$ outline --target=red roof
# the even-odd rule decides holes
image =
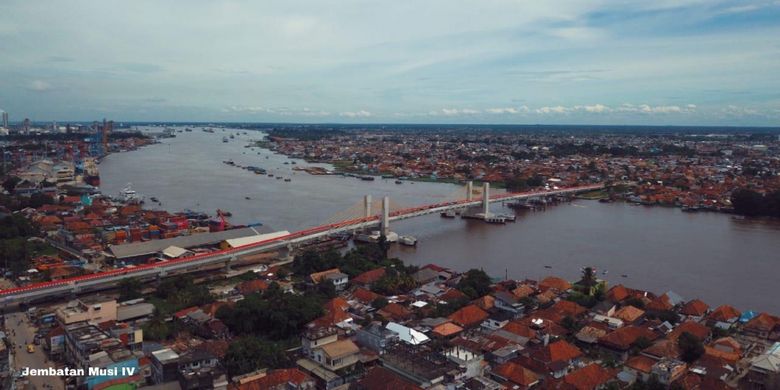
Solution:
[[[646,327],[630,326],[625,326],[627,327],[620,328],[598,339],[600,343],[605,346],[621,350],[627,350],[641,337],[643,337],[650,341],[654,340],[658,337],[655,333]]]
[[[709,320],[722,322],[726,322],[737,319],[742,314],[737,309],[729,305],[722,305],[713,310],[707,317]]]
[[[610,289],[607,293],[607,299],[608,299],[614,302],[619,302],[624,300],[629,297],[629,293],[627,289],[622,285],[616,285]]]
[[[474,304],[472,304],[462,308],[448,316],[450,320],[462,326],[467,327],[479,324],[490,316],[489,314]]]
[[[362,287],[358,287],[352,292],[352,297],[366,304],[370,304],[372,302],[377,298],[381,297],[381,295],[375,293]]]
[[[699,323],[691,321],[686,321],[675,328],[667,337],[668,339],[676,341],[682,334],[686,332],[691,334],[696,337],[700,340],[704,340],[709,337],[710,332],[710,328]]]
[[[404,307],[396,303],[390,303],[380,309],[378,313],[383,316],[388,317],[395,320],[404,320],[410,318],[412,315],[411,311]]]
[[[574,318],[579,316],[587,312],[587,309],[574,302],[566,300],[562,300],[555,303],[551,308],[564,316],[568,316]]]
[[[230,387],[231,390],[265,390],[277,388],[284,389],[288,388],[287,384],[292,383],[299,386],[309,381],[312,385],[315,383],[311,377],[296,368],[290,368],[288,369],[278,369],[269,371],[266,375],[262,377],[243,384],[232,384]]]
[[[671,310],[674,306],[670,301],[668,296],[665,293],[650,302],[645,309],[655,311],[664,311]]]
[[[615,377],[617,373],[617,370],[604,368],[599,365],[594,363],[573,372],[565,376],[564,379],[565,383],[573,386],[578,390],[593,390],[606,383]]]
[[[386,272],[385,268],[376,268],[378,269],[371,270],[358,275],[350,281],[356,284],[366,285],[373,284],[384,276]]]
[[[555,289],[562,292],[567,290],[571,288],[571,284],[564,279],[557,277],[551,276],[543,279],[539,284],[540,287]]]
[[[525,387],[529,387],[539,381],[539,377],[532,371],[519,364],[510,361],[500,365],[493,370],[494,374],[514,383]]]
[[[532,357],[536,360],[547,363],[569,362],[583,355],[582,351],[580,349],[564,340],[560,340],[549,344],[533,353]]]
[[[699,317],[704,315],[710,307],[705,303],[699,299],[695,299],[688,302],[681,308],[681,313],[690,316],[695,316]]]
[[[269,284],[262,280],[257,279],[245,281],[237,285],[236,288],[242,295],[246,295],[257,292],[265,291],[269,286]]]
[[[780,325],[780,318],[772,316],[766,313],[762,313],[750,320],[744,327],[745,329],[760,332],[771,332],[775,326]]]

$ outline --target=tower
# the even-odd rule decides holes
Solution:
[[[7,112],[3,111],[2,114],[2,127],[7,128],[8,128],[9,124],[8,123],[9,121],[9,117]]]

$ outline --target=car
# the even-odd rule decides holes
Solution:
[[[35,351],[35,346],[32,344],[27,344],[27,352],[30,353],[34,353]]]

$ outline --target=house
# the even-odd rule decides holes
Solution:
[[[559,340],[533,350],[525,361],[529,363],[528,367],[538,372],[548,373],[555,378],[560,378],[567,374],[579,361],[580,358],[584,355],[580,349],[564,340]]]
[[[761,313],[747,322],[742,328],[743,332],[748,335],[763,339],[776,340],[780,339],[780,318],[771,315],[766,313]]]
[[[492,294],[495,299],[494,305],[497,309],[501,310],[506,311],[515,315],[522,314],[525,309],[525,307],[516,296],[510,293],[503,291],[499,291]]]
[[[268,289],[269,285],[268,283],[262,280],[258,279],[253,279],[255,280],[250,280],[239,283],[236,287],[236,290],[241,294],[246,296],[252,293],[263,292]]]
[[[416,330],[402,325],[394,322],[390,322],[386,324],[385,328],[398,334],[399,339],[404,342],[411,345],[417,345],[422,344],[430,340],[425,334]]]
[[[653,341],[659,336],[647,327],[627,326],[617,329],[599,339],[599,345],[607,352],[611,352],[621,360],[625,360],[631,347],[641,338],[648,341]]]
[[[228,390],[313,390],[317,387],[315,380],[302,371],[296,368],[289,368],[285,369],[279,369],[271,370],[263,374],[251,376],[229,386]]]
[[[465,328],[473,327],[480,324],[489,317],[488,313],[477,306],[477,305],[472,304],[464,307],[451,314],[448,318],[453,322]]]
[[[646,356],[639,355],[630,357],[624,364],[624,371],[631,372],[639,381],[646,382],[651,376],[653,367],[657,361]]]
[[[312,352],[313,360],[325,368],[331,371],[339,370],[356,364],[359,360],[359,348],[350,339],[344,339],[325,344],[318,347],[314,348]]]
[[[779,382],[780,384],[780,342],[776,342],[762,354],[751,359],[749,369],[747,375],[742,379],[741,384],[744,388],[753,389],[776,389]]]
[[[687,316],[689,320],[699,321],[706,315],[709,309],[708,305],[702,301],[698,299],[693,300],[689,301],[682,306],[680,310],[680,314]]]
[[[614,317],[618,318],[624,321],[625,324],[629,325],[638,323],[643,317],[645,313],[644,311],[631,305],[626,305],[621,308],[615,312]]]
[[[651,370],[651,376],[655,376],[659,382],[667,386],[681,378],[687,371],[687,365],[682,361],[671,359],[662,359],[654,364]]]
[[[676,342],[683,333],[688,333],[694,336],[700,340],[705,342],[709,340],[711,330],[707,327],[699,323],[691,321],[687,321],[674,328],[674,330],[666,337],[670,340]]]
[[[310,274],[309,276],[311,283],[318,284],[322,282],[327,281],[332,282],[338,292],[346,288],[349,280],[348,275],[344,274],[337,268],[327,270]]]
[[[385,276],[386,272],[386,268],[376,268],[376,269],[368,271],[354,277],[351,281],[353,285],[359,286],[370,289],[373,283],[377,282],[380,279]]]
[[[356,342],[361,346],[369,349],[379,354],[383,354],[387,347],[399,340],[399,333],[381,326],[381,323],[374,322],[368,326],[360,328],[356,332]]]
[[[728,329],[740,319],[741,312],[729,305],[721,305],[705,316],[707,326],[714,326],[723,329]]]
[[[608,383],[615,380],[618,370],[605,368],[597,364],[594,363],[574,371],[566,375],[563,379],[564,384],[572,387],[577,390],[592,390],[605,388]],[[566,387],[558,387],[562,389]]]
[[[413,314],[410,310],[405,307],[394,302],[386,305],[376,313],[389,320],[398,321],[405,321],[411,318]]]
[[[571,289],[572,285],[567,281],[558,277],[550,276],[545,278],[539,282],[539,287],[543,289],[549,289],[556,290],[559,292],[564,292]]]
[[[393,390],[422,390],[422,388],[400,376],[387,368],[381,367],[375,367],[370,369],[364,377],[358,381],[355,387],[358,390],[392,389]]]
[[[493,369],[491,373],[491,377],[501,383],[507,388],[520,389],[529,389],[539,384],[540,380],[539,376],[535,373],[527,368],[515,362],[510,361],[502,364]]]
[[[332,326],[318,326],[315,324],[309,324],[308,328],[303,333],[301,339],[301,350],[303,354],[311,359],[314,357],[314,350],[322,345],[334,342],[338,340],[338,329]]]

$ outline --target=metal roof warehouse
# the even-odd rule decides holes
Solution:
[[[189,236],[181,236],[172,238],[155,240],[119,245],[113,245],[109,248],[113,256],[119,260],[131,259],[136,257],[152,255],[158,253],[171,246],[188,249],[208,245],[214,245],[226,240],[258,235],[263,233],[252,227],[246,227],[218,232],[193,234]]]

